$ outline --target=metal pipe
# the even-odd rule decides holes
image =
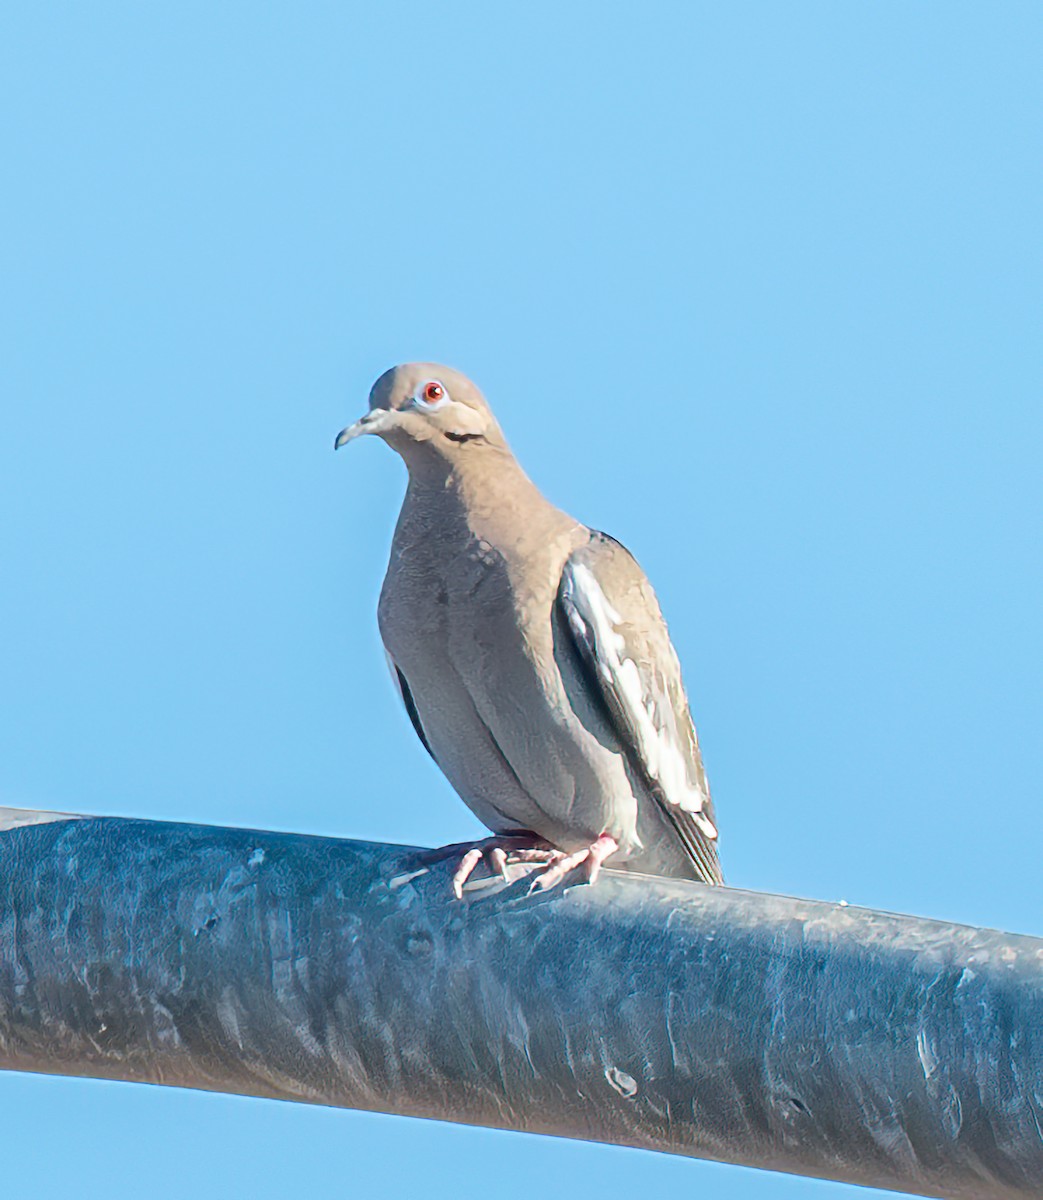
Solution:
[[[822,903],[606,871],[598,884],[529,895],[525,880],[470,887],[462,903],[452,899],[447,865],[424,866],[414,849],[266,832],[0,810],[0,1068],[166,1084],[382,1111],[621,1144],[957,1200],[1001,1200],[1043,1195],[1043,940]]]

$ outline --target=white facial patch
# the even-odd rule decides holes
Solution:
[[[565,568],[562,600],[570,626],[578,641],[591,649],[599,678],[614,699],[648,777],[657,784],[665,800],[691,815],[703,834],[710,839],[717,838],[717,830],[703,811],[708,797],[689,778],[686,757],[678,737],[677,718],[668,695],[655,686],[655,680],[643,678],[638,664],[626,654],[626,639],[618,630],[623,618],[609,601],[592,571],[584,565],[568,563]]]

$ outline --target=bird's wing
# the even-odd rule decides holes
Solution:
[[[597,532],[565,562],[557,599],[592,683],[603,699],[618,737],[648,784],[650,792],[673,825],[700,878],[709,883],[723,883],[716,846],[717,832],[714,810],[676,654],[652,587],[634,557],[616,540]]]
[[[385,657],[393,683],[418,737],[430,756],[437,761],[426,734],[422,726],[413,696],[406,678],[389,653],[385,649]]]

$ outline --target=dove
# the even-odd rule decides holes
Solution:
[[[633,556],[618,541],[573,519],[546,499],[521,468],[479,387],[457,370],[432,363],[409,363],[384,372],[371,389],[368,413],[337,435],[336,449],[364,436],[378,436],[405,461],[409,477],[378,605],[378,624],[394,680],[416,735],[454,789],[493,836],[476,843],[448,846],[440,853],[460,857],[452,881],[457,897],[480,862],[506,877],[509,863],[536,864],[532,887],[545,890],[574,877],[594,883],[604,862],[620,869],[722,884],[716,816],[678,661],[653,588]]]

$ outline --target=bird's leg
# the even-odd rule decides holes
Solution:
[[[561,882],[569,873],[581,866],[587,881],[592,884],[596,881],[604,860],[619,849],[618,842],[608,834],[602,833],[591,845],[571,854],[566,855],[558,852],[548,868],[537,877],[532,886],[532,890],[549,890]]]
[[[535,833],[524,831],[515,834],[499,835],[474,843],[457,843],[422,853],[421,860],[426,864],[460,856],[460,861],[453,875],[452,886],[457,898],[461,900],[463,887],[478,865],[484,861],[493,875],[498,875],[508,882],[507,866],[512,863],[552,863],[562,854]]]

